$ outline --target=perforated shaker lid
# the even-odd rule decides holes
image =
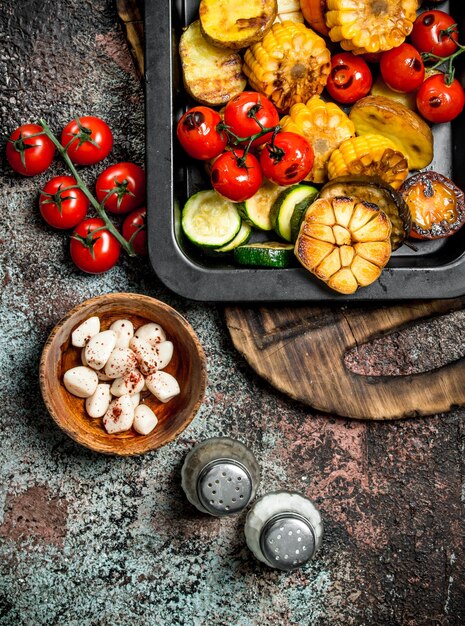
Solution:
[[[224,516],[238,513],[248,505],[252,494],[252,478],[247,468],[237,461],[230,459],[218,459],[206,465],[199,475],[197,483],[197,493],[202,506],[211,514],[217,516]]]
[[[260,537],[260,545],[262,553],[272,567],[287,571],[299,568],[312,558],[315,552],[315,537],[313,529],[309,521],[304,517],[294,512],[287,512],[270,518],[262,529]]]

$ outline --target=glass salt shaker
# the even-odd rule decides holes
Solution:
[[[260,478],[260,468],[252,452],[243,443],[227,437],[216,437],[204,441],[194,447],[187,455],[182,468],[182,487],[188,499],[199,511],[218,517],[236,514],[244,510],[254,497]]]
[[[245,534],[247,545],[257,559],[269,566],[286,571],[290,571],[301,567],[313,557],[320,546],[322,538],[323,528],[321,516],[319,512],[311,501],[298,493],[280,491],[267,494],[256,501],[247,516],[245,524]]]

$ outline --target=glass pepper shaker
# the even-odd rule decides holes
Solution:
[[[216,437],[204,441],[194,447],[187,455],[182,468],[182,487],[188,499],[199,511],[218,517],[239,513],[247,506],[254,497],[260,478],[260,468],[252,452],[243,443],[227,437]]]
[[[248,546],[256,558],[269,566],[286,571],[297,569],[313,558],[321,543],[323,530],[321,515],[312,502],[302,495],[292,492],[279,491],[267,494],[256,501],[247,516],[245,524],[245,535]]]

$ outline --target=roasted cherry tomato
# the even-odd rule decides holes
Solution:
[[[215,190],[222,195],[230,200],[240,202],[252,197],[258,190],[262,183],[263,177],[259,162],[257,158],[249,152],[244,159],[244,150],[236,149],[233,151],[227,151],[217,158],[212,167],[211,174],[211,183]]]
[[[380,68],[383,79],[388,86],[395,91],[406,93],[417,90],[424,80],[425,70],[424,65],[420,54],[413,46],[407,43],[404,43],[399,46],[383,53],[380,63]]]
[[[290,132],[280,132],[274,139],[273,143],[266,144],[260,155],[260,165],[263,171],[264,176],[276,184],[284,186],[296,183],[304,179],[310,171],[313,165],[314,159],[314,152],[309,142],[302,136],[298,134]]]
[[[108,212],[120,214],[127,213],[139,207],[145,203],[145,174],[143,169],[139,166],[133,163],[127,162],[121,162],[109,167],[98,176],[96,183],[96,195],[99,203],[104,203],[104,207]]]
[[[8,162],[14,171],[26,176],[33,176],[41,173],[48,169],[54,158],[55,148],[52,142],[43,132],[41,126],[34,124],[26,124],[15,129],[9,138],[6,147],[6,155]]]
[[[121,245],[117,240],[105,227],[104,221],[99,218],[91,218],[81,222],[75,229],[71,237],[70,246],[71,257],[76,266],[83,271],[88,273],[95,274],[104,272],[110,269],[117,263],[120,253]]]
[[[436,239],[450,236],[464,225],[465,219],[465,197],[463,191],[456,186],[450,179],[434,171],[425,171],[414,175],[405,181],[400,191],[410,210],[412,221],[411,237],[422,239]]]
[[[97,163],[107,157],[111,150],[113,145],[113,137],[110,128],[102,119],[92,116],[84,116],[69,122],[62,131],[61,140],[62,145],[67,148],[68,155],[73,162],[79,165],[91,165]]]
[[[457,30],[455,20],[448,14],[440,10],[429,10],[419,15],[415,21],[410,37],[413,44],[419,52],[431,53],[441,57],[446,57],[454,53],[457,49],[456,38],[457,40]]]
[[[454,79],[450,85],[446,85],[444,74],[438,74],[430,77],[423,83],[418,91],[416,100],[419,113],[427,120],[434,123],[439,123],[448,122],[456,118],[462,111],[465,105],[465,93],[458,80]]]
[[[227,104],[224,111],[224,121],[227,127],[237,136],[244,139],[258,133],[264,128],[274,128],[279,122],[279,114],[273,103],[269,99],[262,95],[255,92],[246,91],[239,94],[231,99]],[[268,133],[254,140],[251,145],[255,146],[262,145],[271,138],[272,133]]]
[[[340,53],[333,56],[331,60],[331,71],[326,86],[327,91],[333,99],[341,103],[350,104],[367,95],[371,89],[372,83],[372,74],[366,62],[361,58],[349,53]]]
[[[127,216],[124,220],[122,227],[122,236],[129,242],[134,235],[132,241],[132,246],[137,255],[143,256],[147,255],[146,221],[146,207],[141,207],[129,214]]]
[[[177,127],[177,136],[179,141],[184,149],[191,157],[201,160],[208,160],[219,156],[225,149],[227,142],[227,136],[220,126],[222,120],[218,112],[206,106],[198,106],[191,109],[184,114],[179,121]]]
[[[77,185],[76,179],[71,176],[57,176],[48,181],[41,193],[39,200],[39,206],[40,212],[44,220],[51,226],[58,229],[69,229],[74,227],[82,221],[85,217],[90,204],[86,195],[79,188],[69,188]]]

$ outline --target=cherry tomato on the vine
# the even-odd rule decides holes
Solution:
[[[70,248],[71,257],[76,266],[83,271],[88,273],[95,274],[104,272],[112,268],[117,262],[120,254],[121,246],[117,240],[105,227],[104,221],[99,218],[91,218],[79,223],[71,235]]]
[[[127,162],[122,162],[110,166],[99,175],[96,182],[96,195],[98,200],[101,205],[105,199],[104,208],[109,212],[117,214],[122,214],[127,213],[139,207],[145,203],[145,174],[143,169],[139,166],[133,163]]]
[[[83,116],[68,123],[63,130],[61,136],[61,144],[65,147],[72,162],[81,165],[91,165],[97,163],[107,157],[111,150],[113,145],[113,138],[112,133],[108,125],[100,118],[93,116]]]
[[[227,143],[227,134],[218,126],[223,122],[217,111],[205,106],[197,106],[187,111],[180,119],[177,126],[177,136],[180,143],[184,149],[191,157],[201,160],[208,160],[214,158],[223,152]]]
[[[244,159],[244,150],[236,148],[234,152],[230,151],[225,152],[217,158],[212,167],[211,174],[211,179],[212,185],[217,192],[230,200],[240,202],[252,197],[259,189],[263,181],[263,176],[258,159],[253,155],[248,152]]]
[[[288,185],[296,183],[304,179],[310,171],[313,165],[314,159],[314,152],[309,142],[302,136],[298,134],[290,132],[280,132],[276,136],[272,144],[266,144],[260,156],[260,165],[266,178],[278,185]]]
[[[399,92],[406,93],[413,91],[419,88],[424,79],[425,71],[424,65],[420,54],[413,46],[407,43],[404,43],[399,46],[383,53],[380,63],[380,70],[385,83],[392,89]]]
[[[441,57],[446,57],[454,53],[457,49],[456,38],[457,40],[457,30],[452,28],[456,23],[454,19],[448,14],[440,10],[430,10],[424,12],[418,16],[414,23],[410,38],[413,44],[419,52],[431,53]],[[449,28],[450,35],[446,34]]]
[[[439,123],[448,122],[456,118],[462,111],[465,105],[465,93],[461,85],[457,79],[454,79],[450,85],[446,85],[444,74],[438,74],[430,77],[424,82],[418,91],[416,99],[418,111],[427,120],[434,123]]]
[[[82,221],[85,217],[90,204],[86,195],[79,188],[69,188],[77,185],[76,179],[71,176],[57,176],[48,181],[44,187],[39,198],[39,208],[42,216],[46,223],[55,228],[60,229],[69,229],[74,227]]]
[[[53,143],[43,132],[42,127],[36,124],[24,124],[14,130],[7,141],[6,150],[6,155],[8,162],[14,171],[25,176],[33,176],[44,172],[52,163],[55,151],[55,147]]]
[[[232,98],[227,104],[224,111],[224,122],[228,128],[238,137],[245,139],[260,132],[264,128],[274,128],[279,122],[279,114],[273,103],[266,97],[256,92],[245,91]],[[251,145],[256,146],[266,143],[270,138],[272,133],[270,132],[254,140]]]
[[[125,217],[122,227],[122,235],[128,242],[134,236],[132,240],[132,246],[137,255],[143,256],[147,255],[146,226],[146,207],[140,207]]]
[[[326,86],[328,92],[332,98],[339,102],[347,104],[351,104],[368,94],[372,85],[372,74],[366,62],[361,58],[347,52],[334,55],[331,59],[331,69]]]

